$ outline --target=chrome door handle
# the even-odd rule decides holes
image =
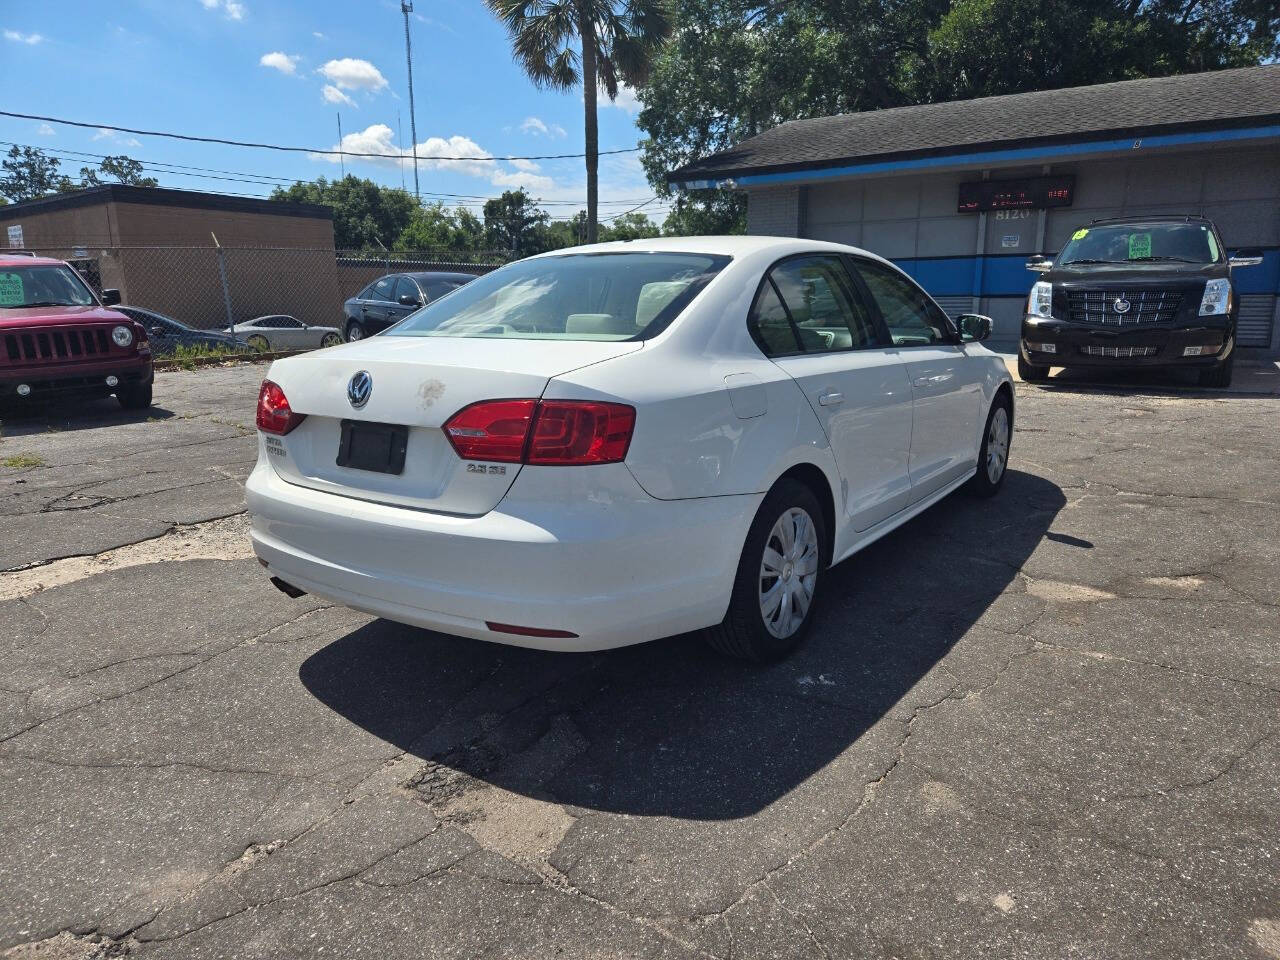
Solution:
[[[820,405],[825,406],[832,406],[841,404],[844,400],[843,393],[831,391],[819,395],[818,400]]]

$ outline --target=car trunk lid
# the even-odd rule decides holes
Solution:
[[[481,515],[496,507],[518,474],[520,464],[482,464],[461,460],[450,444],[442,426],[459,410],[481,400],[540,397],[551,377],[639,350],[642,342],[618,342],[426,337],[377,337],[324,352],[276,361],[268,376],[284,390],[293,411],[307,418],[286,436],[265,442],[271,464],[285,480],[307,487],[376,502],[461,515]],[[403,426],[407,428],[403,470],[396,474],[337,465],[344,421]],[[371,389],[364,405],[356,409],[347,395],[352,378],[362,371],[371,377]]]

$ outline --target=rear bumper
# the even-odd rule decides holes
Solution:
[[[623,646],[713,625],[724,617],[743,541],[762,494],[662,502],[646,495],[623,464],[584,468],[524,467],[502,504],[482,517],[458,517],[377,504],[296,486],[281,479],[270,464],[259,462],[246,484],[253,548],[274,575],[306,591],[374,615],[454,635],[551,650],[586,651]],[[490,629],[488,622],[572,633],[567,637],[523,636]]]
[[[50,396],[70,394],[111,394],[122,388],[145,386],[153,381],[153,359],[148,353],[145,357],[122,360],[107,359],[102,361],[14,368],[0,367],[0,399],[17,398],[17,387],[26,383],[31,389],[28,401]],[[107,385],[107,376],[115,376],[119,383],[114,387]]]
[[[1203,367],[1216,365],[1224,360],[1234,348],[1234,322],[1221,318],[1200,318],[1197,322],[1154,325],[1131,328],[1100,327],[1053,319],[1026,317],[1021,326],[1020,351],[1024,361],[1037,366],[1172,366]],[[1202,349],[1198,356],[1186,356],[1188,347]],[[1054,347],[1052,351],[1042,349],[1046,345]]]

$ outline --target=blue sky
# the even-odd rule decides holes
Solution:
[[[397,0],[139,0],[31,2],[4,0],[0,17],[1,109],[103,124],[326,149],[338,148],[337,113],[341,111],[344,149],[393,155],[386,160],[346,159],[346,171],[390,185],[413,184],[411,165],[393,158],[411,143],[402,15]],[[411,20],[419,155],[490,156],[581,153],[583,140],[582,94],[539,91],[512,61],[505,32],[479,0],[418,0]],[[338,158],[202,144],[0,117],[0,139],[69,154],[128,154],[147,163],[198,166],[259,178],[308,179],[339,174]],[[424,201],[432,194],[461,194],[480,199],[522,185],[556,216],[570,216],[585,200],[582,159],[507,162],[421,162],[419,175]],[[634,153],[601,158],[601,217],[619,213],[653,196]],[[599,110],[600,149],[636,146],[635,99],[625,90],[618,103]],[[248,183],[149,170],[165,186],[265,196],[273,181]],[[97,163],[88,156],[59,157],[67,174]],[[643,209],[660,221],[666,207],[654,201]],[[440,197],[448,203],[482,204],[483,200]]]

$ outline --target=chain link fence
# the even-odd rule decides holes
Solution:
[[[310,326],[343,327],[343,302],[386,273],[440,271],[484,274],[511,260],[509,252],[432,250],[408,252],[337,250],[332,248],[121,246],[40,248],[30,252],[69,261],[98,292],[105,288],[119,288],[122,303],[165,315],[198,330],[219,330],[266,315],[288,315]]]

